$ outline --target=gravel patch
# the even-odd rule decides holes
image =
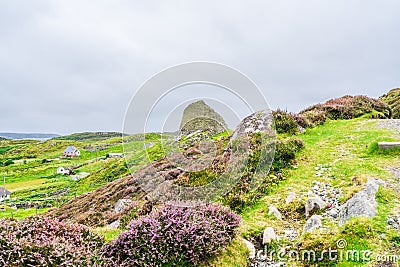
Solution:
[[[400,133],[400,119],[388,119],[382,120],[384,119],[377,121],[377,128],[382,129],[387,129],[394,130],[398,132],[399,135]]]

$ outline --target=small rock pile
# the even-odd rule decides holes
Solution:
[[[332,171],[332,167],[330,165],[326,164],[318,164],[315,168],[316,172],[317,171],[314,176],[321,177],[325,174]]]
[[[320,198],[326,203],[326,207],[324,207],[328,210],[323,214],[323,217],[330,217],[334,219],[338,218],[338,216],[340,209],[340,204],[339,199],[343,194],[342,190],[339,188],[340,189],[335,188],[329,183],[324,183],[314,180],[312,189],[307,193],[307,197],[311,198],[312,197],[316,197],[316,196]]]
[[[387,119],[385,120],[378,120],[377,124],[377,128],[382,129],[387,129],[396,130],[400,135],[400,119]]]

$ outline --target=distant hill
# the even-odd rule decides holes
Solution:
[[[61,135],[56,134],[42,133],[0,133],[0,137],[7,139],[19,140],[24,139],[41,140],[45,140],[50,139],[55,137],[59,137]]]
[[[392,110],[392,118],[396,119],[400,119],[400,88],[397,88],[390,90],[388,93],[380,97],[380,101],[381,100],[387,104],[389,105]]]
[[[54,138],[54,139],[61,140],[71,140],[75,141],[90,140],[101,140],[116,137],[122,137],[122,133],[116,132],[84,132],[82,133],[75,133],[70,135],[62,136]]]

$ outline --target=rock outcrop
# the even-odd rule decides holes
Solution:
[[[311,197],[308,199],[307,200],[305,206],[306,217],[308,217],[311,211],[315,209],[320,210],[324,209],[326,207],[326,203],[320,197],[316,196],[315,197]]]
[[[233,134],[232,139],[235,139],[240,136],[246,135],[252,135],[250,134],[265,132],[271,130],[273,121],[272,113],[267,110],[265,111],[258,111],[243,119],[236,128]],[[271,133],[272,136],[275,133]]]
[[[385,184],[382,180],[378,180],[370,179],[363,190],[357,193],[342,206],[339,215],[339,223],[342,225],[347,222],[350,218],[361,216],[372,217],[377,214],[377,202],[375,196],[380,186],[385,186]]]
[[[130,199],[119,199],[116,203],[114,207],[115,214],[116,213],[120,213],[124,211],[128,206],[129,208],[129,205],[131,205],[133,201]]]
[[[303,230],[303,233],[308,232],[310,232],[314,230],[322,227],[322,220],[321,222],[322,216],[318,215],[313,215],[307,220]]]
[[[277,236],[273,228],[272,227],[268,227],[264,230],[263,234],[263,238],[262,243],[263,245],[271,243],[272,240],[277,240]]]
[[[277,219],[282,220],[282,216],[278,209],[275,206],[271,205],[270,204],[269,209],[268,215],[272,215],[276,217]]]
[[[250,259],[254,259],[256,255],[256,250],[254,245],[249,241],[245,239],[243,239],[243,241],[245,244],[249,252],[249,257]]]

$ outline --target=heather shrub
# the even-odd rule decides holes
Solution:
[[[351,119],[359,117],[369,113],[373,114],[373,117],[380,118],[390,118],[391,114],[391,110],[389,106],[380,100],[375,99],[364,96],[348,96],[348,95],[340,98],[332,99],[328,101],[323,104],[318,104],[310,107],[299,113],[311,118],[316,114],[320,117],[322,117],[322,114],[327,118],[335,120],[338,119]],[[315,118],[310,120],[314,122]]]
[[[42,217],[31,217],[20,221],[6,220],[0,220],[0,266],[95,266],[99,264],[98,253],[104,242],[103,238],[91,232],[86,226],[75,224],[71,224],[60,222],[56,220]]]
[[[263,178],[259,183],[257,190],[250,190],[253,177],[256,172],[260,175],[260,166],[262,167],[264,161],[270,161],[271,159],[265,155],[262,155],[261,147],[262,139],[261,135],[254,134],[251,141],[252,152],[249,156],[248,163],[241,177],[229,193],[225,195],[221,198],[221,202],[229,206],[233,210],[238,212],[242,211],[245,207],[254,203],[263,195],[265,195],[272,186],[277,184],[284,179],[283,170],[291,166],[294,162],[296,155],[296,153],[302,149],[304,145],[301,139],[295,137],[283,138],[277,138],[275,145],[275,152],[273,161],[268,172],[261,170],[263,173]]]
[[[309,127],[313,127],[324,124],[327,119],[326,113],[324,110],[318,108],[307,110],[300,112],[299,116],[303,119],[302,121],[303,125],[299,124],[304,128]]]
[[[297,123],[296,116],[293,114],[279,109],[277,110],[272,112],[274,119],[275,128],[277,132],[277,133],[281,134],[285,133],[290,134],[292,135],[297,133],[299,124]]]
[[[300,151],[304,146],[304,144],[302,140],[297,138],[289,138],[285,139],[278,139],[276,143],[275,157],[272,166],[272,171],[277,171],[281,169],[292,165],[296,157],[296,153]]]
[[[200,204],[194,207],[187,207],[175,206],[174,203],[169,203],[147,215],[131,221],[127,228],[127,231],[121,233],[116,240],[104,247],[103,252],[113,266],[192,266],[206,261],[212,257],[230,242],[234,236],[240,221],[240,217],[230,211],[229,209],[218,204]]]
[[[309,119],[302,115],[298,114],[294,114],[294,118],[299,127],[306,128],[311,127],[313,126]]]

